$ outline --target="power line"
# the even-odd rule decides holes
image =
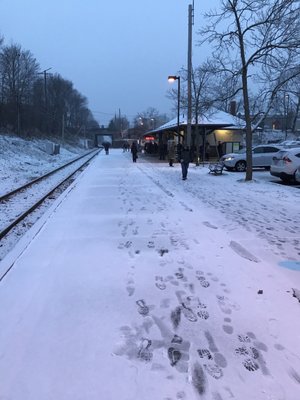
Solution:
[[[101,114],[106,115],[113,116],[117,115],[117,112],[111,113],[104,112],[96,110],[91,110],[91,112],[97,114]],[[136,117],[138,113],[134,114],[136,115],[130,114],[125,114],[127,113],[121,115],[132,117]]]

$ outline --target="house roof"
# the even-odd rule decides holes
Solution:
[[[223,111],[218,110],[213,108],[209,110],[203,115],[198,117],[198,126],[203,127],[214,129],[225,127],[233,129],[245,129],[245,121],[237,117]],[[174,130],[174,128],[177,128],[177,117],[150,132],[157,132],[167,130]],[[181,114],[179,120],[179,126],[187,126],[187,117],[185,114]],[[195,125],[196,121],[195,118],[192,118],[191,125]]]

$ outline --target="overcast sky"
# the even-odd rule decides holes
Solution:
[[[18,43],[25,50],[30,50],[36,58],[42,70],[52,67],[51,72],[58,73],[64,78],[72,81],[76,89],[88,98],[89,106],[98,122],[105,125],[120,110],[130,121],[139,112],[145,111],[149,107],[155,107],[159,112],[174,116],[171,101],[166,98],[167,89],[171,87],[167,80],[168,75],[177,73],[182,66],[186,67],[187,57],[188,6],[193,0],[48,0],[0,0],[0,34],[5,38],[5,44]],[[195,45],[199,38],[196,33],[203,23],[202,13],[220,0],[195,0],[195,24],[193,28],[193,64],[197,65],[208,56],[209,50]]]

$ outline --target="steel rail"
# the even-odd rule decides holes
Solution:
[[[65,168],[70,165],[94,152],[98,153],[103,149],[96,149],[98,150],[93,150],[73,159],[62,165],[37,178],[32,180],[13,190],[1,196],[0,197],[0,202],[5,200],[17,193],[40,181],[41,181],[48,177]]]
[[[41,204],[59,187],[74,175],[79,170],[93,159],[101,150],[97,150],[99,151],[93,151],[94,154],[80,165],[75,171],[73,171],[66,177],[52,188],[36,202],[24,212],[20,215],[11,223],[7,226],[1,231],[0,232],[0,240],[4,237],[18,224],[26,217],[31,213]],[[56,168],[56,172],[62,169],[61,167],[57,169]],[[77,161],[81,159],[84,157],[79,157]],[[63,166],[65,167],[70,164],[70,163]],[[44,178],[49,175],[45,174]],[[86,156],[90,154],[90,153],[86,154],[84,155]],[[52,171],[50,175],[54,173]]]

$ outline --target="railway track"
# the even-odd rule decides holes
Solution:
[[[0,211],[1,215],[0,228],[0,241],[4,238],[28,216],[32,213],[48,198],[59,188],[69,180],[95,157],[101,150],[97,149],[85,154],[70,161],[44,175],[41,176],[1,196],[0,197]]]

